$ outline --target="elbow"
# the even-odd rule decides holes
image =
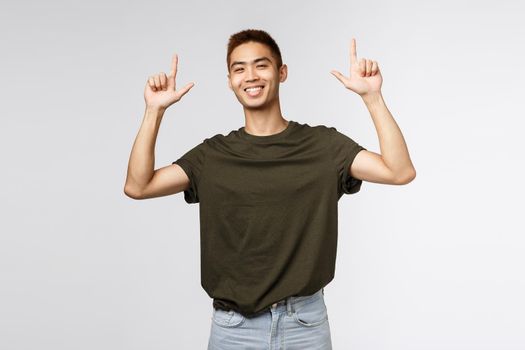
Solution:
[[[142,196],[140,192],[133,188],[127,185],[124,188],[124,194],[128,197],[133,199],[138,200],[142,199]]]
[[[415,179],[416,175],[416,171],[415,168],[411,168],[411,169],[407,171],[396,177],[395,184],[398,185],[405,185],[411,182]]]

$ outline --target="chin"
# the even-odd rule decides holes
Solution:
[[[257,108],[264,107],[267,103],[267,101],[266,100],[256,101],[242,100],[241,103],[244,107],[249,108]]]
[[[265,107],[265,104],[255,104],[257,105],[249,104],[243,104],[243,107],[247,109],[257,110],[262,109]]]
[[[267,101],[262,101],[264,102],[254,103],[245,103],[244,106],[245,108],[252,109],[262,109],[266,108],[269,104],[268,105]]]

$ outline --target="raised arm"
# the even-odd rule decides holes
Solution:
[[[381,154],[365,150],[361,150],[356,156],[348,171],[352,177],[366,181],[385,184],[402,185],[407,184],[415,178],[416,172],[409,155],[408,149],[401,131],[387,107],[381,93],[382,77],[377,61],[363,59],[357,60],[356,45],[355,39],[353,37],[350,48],[350,77],[346,77],[336,70],[330,71],[346,88],[360,95],[365,103],[370,113],[378,135],[381,150]]]
[[[143,199],[164,196],[180,192],[189,187],[189,179],[180,166],[174,164],[154,170],[155,157],[154,152],[159,128],[166,109],[173,104],[177,102],[193,87],[195,83],[189,83],[177,92],[175,82],[178,60],[176,53],[172,58],[171,70],[168,76],[163,72],[150,77],[145,87],[144,95],[146,106],[143,121],[133,145],[129,160],[124,192],[129,197],[135,199]]]

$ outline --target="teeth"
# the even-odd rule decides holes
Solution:
[[[251,88],[247,88],[245,91],[256,91],[262,89],[262,87],[255,87]]]

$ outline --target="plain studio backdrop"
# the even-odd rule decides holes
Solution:
[[[181,194],[136,202],[122,193],[130,152],[144,114],[143,90],[148,76],[169,70],[172,53],[179,53],[178,88],[193,80],[196,84],[180,102],[167,109],[157,139],[155,168],[166,166],[207,137],[244,126],[243,109],[227,85],[226,46],[229,35],[246,28],[266,29],[276,40],[289,67],[288,80],[280,86],[283,117],[303,123],[333,126],[373,152],[380,152],[376,129],[362,100],[329,73],[333,68],[348,76],[350,39],[356,37],[358,58],[376,59],[383,74],[383,96],[406,140],[418,176],[405,187],[364,182],[359,193],[342,197],[339,203],[339,234],[336,276],[324,290],[334,349],[378,350],[483,349],[500,350],[525,349],[525,304],[523,198],[525,173],[523,163],[525,29],[522,21],[525,7],[520,1],[372,1],[368,2],[196,1],[88,1],[2,2],[0,13],[2,51],[0,68],[2,112],[0,134],[1,161],[0,280],[0,346],[1,350],[68,349],[205,349],[211,327],[212,301],[200,285],[200,266],[198,204],[188,205]]]

